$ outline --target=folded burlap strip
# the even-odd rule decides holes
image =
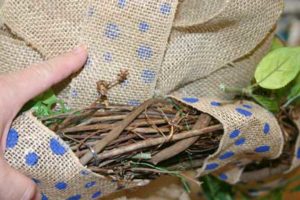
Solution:
[[[51,199],[66,199],[72,197],[81,197],[81,199],[91,199],[106,195],[119,189],[137,186],[139,182],[117,182],[113,181],[107,177],[100,176],[85,169],[74,154],[60,138],[44,126],[29,112],[23,114],[14,121],[13,126],[8,135],[5,157],[11,165],[33,179],[40,187],[44,195]],[[274,116],[254,103],[237,101],[232,103],[224,102],[215,99],[188,97],[174,97],[178,100],[197,109],[210,114],[216,118],[223,124],[224,132],[219,148],[215,153],[207,158],[202,169],[198,170],[200,174],[215,173],[223,180],[234,183],[238,180],[245,165],[254,160],[260,160],[263,158],[275,158],[280,155],[283,144],[283,137],[279,127]]]
[[[1,73],[17,70],[30,64],[59,54],[73,47],[80,42],[89,45],[89,58],[85,67],[60,94],[72,108],[89,105],[97,96],[95,82],[101,79],[109,81],[122,69],[129,69],[130,75],[129,80],[121,86],[113,89],[109,94],[111,102],[135,105],[156,95],[163,95],[176,92],[186,96],[217,96],[223,99],[232,96],[219,91],[219,83],[230,86],[243,87],[250,83],[256,65],[268,50],[273,33],[274,25],[282,9],[282,0],[249,1],[235,0],[169,0],[147,1],[131,0],[102,1],[96,0],[84,1],[58,0],[49,2],[12,0],[6,0],[0,13],[5,26],[1,25],[0,39],[1,47],[0,55]],[[88,199],[113,192],[119,186],[131,187],[134,183],[117,184],[92,173],[87,176],[81,176],[80,171],[84,169],[72,153],[59,138],[40,124],[30,113],[25,113],[15,121],[9,136],[17,139],[16,143],[9,143],[6,157],[9,163],[29,176],[39,179],[42,190],[49,199],[79,198]],[[200,102],[189,104],[198,109],[209,113],[221,121],[226,129],[218,151],[207,159],[203,169],[198,172],[204,174],[214,172],[222,179],[232,183],[238,181],[244,166],[249,162],[263,158],[274,158],[279,155],[283,144],[282,136],[274,117],[258,106],[251,103],[244,105],[235,104],[216,106],[221,100],[216,100],[211,106],[212,100],[201,98]],[[233,128],[241,130],[236,138],[230,138]],[[52,140],[58,151],[51,149]],[[239,146],[234,143],[244,142],[241,137],[245,137],[244,143]],[[244,158],[241,163],[234,162],[241,157]],[[242,114],[236,110],[237,105],[241,109]],[[67,187],[60,190],[61,184]]]

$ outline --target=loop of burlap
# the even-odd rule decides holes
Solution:
[[[198,170],[198,174],[202,175],[214,172],[222,179],[234,184],[238,181],[244,167],[248,164],[254,161],[259,161],[265,158],[274,159],[280,156],[283,148],[284,140],[282,133],[275,116],[261,107],[251,102],[245,101],[228,102],[216,99],[204,98],[189,98],[177,96],[175,98],[201,111],[209,114],[217,119],[222,123],[224,130],[224,134],[221,140],[218,150],[207,158],[202,168]]]
[[[111,102],[136,105],[155,95],[164,95],[176,92],[187,97],[196,96],[211,96],[223,99],[232,97],[228,94],[222,93],[219,89],[220,84],[242,88],[248,85],[252,77],[256,65],[268,50],[273,34],[274,25],[282,10],[282,0],[247,1],[237,0],[149,0],[145,1],[107,0],[85,0],[36,1],[6,0],[0,12],[5,28],[1,24],[0,39],[0,73],[8,72],[23,68],[32,63],[60,54],[80,43],[86,43],[89,48],[89,58],[84,68],[60,94],[73,108],[89,105],[97,96],[95,82],[101,79],[107,81],[112,80],[121,69],[129,69],[130,77],[126,83],[113,89],[109,94]],[[25,113],[14,122],[12,132],[19,134],[16,146],[7,150],[5,156],[10,164],[29,176],[39,180],[39,184],[44,194],[50,199],[65,199],[75,195],[74,198],[89,199],[98,195],[105,195],[114,191],[119,187],[132,187],[135,183],[118,184],[92,173],[87,176],[82,176],[83,167],[73,153],[69,150],[63,155],[52,154],[49,142],[55,135],[38,122],[30,113]],[[199,173],[204,174],[208,171],[231,183],[237,182],[246,164],[262,158],[276,158],[281,152],[283,141],[280,130],[273,116],[260,107],[252,103],[241,104],[237,103],[219,106],[219,101],[201,97],[199,103],[185,103],[210,114],[221,121],[224,126],[224,134],[218,151],[207,159]],[[247,142],[241,146],[233,144],[236,139],[228,138],[233,129],[240,129],[239,137],[245,137]],[[34,152],[39,161],[33,166],[26,165],[26,156]],[[58,190],[54,185],[63,181],[69,186],[64,190]],[[95,181],[95,187],[86,188],[84,184]],[[233,151],[234,156],[222,160],[226,151],[232,151],[224,156],[228,157]],[[270,127],[268,133],[264,133],[266,124]],[[257,147],[259,151],[269,149],[265,152],[253,152]],[[60,145],[67,149],[64,143],[58,139]],[[239,113],[236,108],[244,114]]]

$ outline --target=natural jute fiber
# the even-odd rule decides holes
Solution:
[[[282,0],[254,0],[250,1],[236,0],[151,0],[144,1],[136,0],[93,0],[73,1],[69,0],[37,1],[5,0],[0,11],[0,73],[13,71],[23,68],[32,63],[47,59],[64,52],[81,43],[87,44],[89,49],[89,58],[83,70],[57,90],[60,96],[74,109],[89,105],[99,96],[94,84],[100,80],[110,81],[122,69],[128,69],[130,74],[128,81],[110,91],[109,96],[111,102],[136,106],[152,97],[169,95],[181,102],[209,114],[220,121],[225,129],[218,150],[207,158],[202,168],[198,170],[199,175],[212,173],[231,183],[236,183],[248,163],[265,158],[273,159],[280,155],[284,143],[282,133],[273,115],[256,104],[249,102],[226,102],[231,96],[218,90],[220,84],[241,88],[250,83],[256,65],[269,49],[276,22],[281,13],[283,5]],[[45,199],[94,199],[113,192],[119,189],[132,187],[141,183],[116,181],[95,174],[85,169],[63,140],[40,123],[30,112],[20,115],[14,122],[8,136],[8,143],[5,157],[12,166],[35,180],[40,187]],[[34,159],[34,163],[28,161],[28,157]]]

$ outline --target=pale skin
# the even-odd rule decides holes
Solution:
[[[4,158],[4,153],[7,134],[13,120],[25,103],[36,96],[69,76],[80,69],[86,61],[87,57],[87,50],[85,46],[82,45],[67,53],[44,62],[38,63],[28,67],[24,70],[8,74],[0,75],[0,135],[1,139],[0,162],[0,200],[41,200],[41,195],[35,183],[29,178],[9,166]]]

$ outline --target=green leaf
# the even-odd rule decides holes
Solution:
[[[255,72],[255,77],[257,84],[263,88],[268,89],[277,89],[281,88],[285,86],[293,80],[297,75],[300,70],[300,47],[294,48],[289,47],[280,48],[275,50],[271,52],[266,56],[263,59],[259,64]]]
[[[291,91],[289,95],[288,94],[288,99],[290,99],[294,98],[294,97],[299,95],[300,93],[300,74],[298,74],[297,78],[296,78],[294,83],[291,89]]]
[[[57,102],[57,98],[52,89],[50,89],[40,95],[34,98],[35,103],[36,102],[40,102],[40,101],[45,104],[48,105],[50,105],[51,103],[51,105]]]
[[[232,190],[232,186],[226,183],[221,181],[214,177],[209,175],[202,177],[203,184],[202,185],[204,194],[207,200],[232,200],[234,199],[234,195]]]
[[[264,96],[256,95],[252,95],[252,98],[259,104],[271,112],[275,113],[278,112],[279,112],[280,108],[278,103],[277,101]]]
[[[275,36],[272,41],[272,43],[270,51],[272,51],[276,49],[281,48],[285,46],[283,41],[277,36]]]
[[[295,187],[290,191],[295,192],[300,192],[300,185],[299,185]]]

